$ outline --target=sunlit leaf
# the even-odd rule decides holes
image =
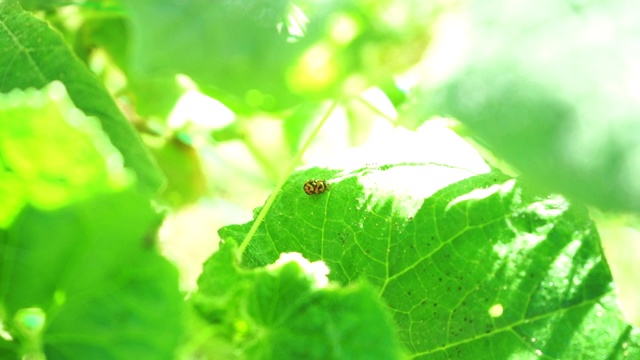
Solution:
[[[401,338],[415,358],[434,359],[444,358],[485,359],[545,356],[549,358],[622,358],[624,354],[640,354],[639,332],[623,321],[614,301],[609,270],[601,252],[598,235],[585,210],[561,197],[539,195],[527,185],[496,172],[479,175],[442,164],[390,164],[377,169],[363,168],[343,175],[327,169],[313,169],[293,175],[288,181],[243,256],[243,264],[248,267],[263,266],[275,260],[283,252],[298,251],[311,261],[322,260],[331,268],[330,279],[346,285],[364,277],[374,286],[391,311]],[[307,178],[326,178],[331,186],[325,193],[309,196],[301,190]],[[226,227],[219,232],[222,238],[243,238],[251,223]],[[449,178],[447,183],[437,183],[433,179]]]
[[[0,227],[5,227],[26,203],[41,209],[54,209],[76,200],[122,188],[133,183],[132,175],[125,169],[122,156],[110,142],[96,118],[86,116],[74,106],[60,82],[55,82],[40,90],[31,89],[23,91],[17,89],[6,95],[0,94],[0,158],[3,162],[0,171],[0,191],[4,200],[0,206]]]
[[[234,241],[230,241],[207,261],[199,281],[199,290],[194,297],[194,303],[199,312],[215,327],[214,336],[234,345],[240,358],[261,359],[352,359],[357,358],[400,359],[401,351],[393,332],[390,320],[371,289],[361,284],[356,284],[343,288],[327,284],[326,267],[321,263],[310,263],[298,254],[283,254],[277,262],[266,267],[250,270],[242,269],[237,263],[237,252]]]
[[[75,57],[61,37],[45,23],[19,7],[17,0],[0,1],[0,48],[2,52],[0,59],[0,92],[8,92],[14,89],[41,88],[52,81],[57,80],[63,83],[75,105],[86,114],[100,120],[103,130],[122,154],[126,166],[134,171],[138,178],[138,186],[148,192],[157,192],[163,181],[162,176],[132,127],[122,115],[112,99],[100,82],[82,62]]]

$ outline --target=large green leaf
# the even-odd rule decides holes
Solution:
[[[621,320],[612,293],[610,272],[601,252],[598,235],[585,209],[571,204],[559,196],[539,196],[527,185],[496,172],[478,175],[466,170],[442,164],[390,164],[359,169],[345,173],[324,169],[311,169],[293,175],[287,182],[243,255],[243,265],[250,268],[271,263],[283,252],[298,251],[311,261],[322,260],[331,268],[330,279],[345,284],[364,278],[375,287],[393,315],[400,337],[414,358],[435,359],[455,358],[468,359],[523,358],[618,358],[640,354],[638,331]],[[301,189],[307,178],[322,178],[330,180],[329,189],[321,194],[309,196]],[[224,227],[220,232],[222,238],[243,238],[251,224]]]
[[[0,255],[2,266],[0,273],[0,297],[4,329],[10,337],[2,336],[0,348],[4,348],[16,358],[30,357],[42,352],[50,359],[171,359],[180,334],[181,304],[176,270],[153,249],[145,239],[150,236],[159,219],[146,199],[131,190],[92,198],[51,212],[28,207],[21,214],[8,231],[0,232]]]
[[[16,0],[5,0],[0,2],[0,69],[0,92],[8,92],[14,89],[40,88],[57,79],[63,83],[76,106],[89,116],[94,116],[100,120],[103,129],[124,157],[126,166],[134,170],[138,177],[138,186],[148,192],[156,192],[164,181],[160,172],[132,127],[122,115],[113,100],[100,82],[82,62],[76,58],[59,35],[42,21],[20,8]]]
[[[640,30],[636,25],[640,20],[640,13],[635,3],[624,0],[579,2],[546,0],[542,1],[520,1],[516,7],[504,0],[479,1],[468,0],[463,8],[469,20],[469,50],[461,60],[462,65],[442,82],[426,84],[423,92],[414,99],[418,121],[424,121],[424,114],[448,114],[467,124],[479,140],[526,175],[547,188],[607,209],[640,211],[640,187],[637,175],[640,171],[638,156],[640,127],[638,93],[637,49],[640,45]]]

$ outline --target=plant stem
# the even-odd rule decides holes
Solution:
[[[320,121],[304,143],[300,150],[296,153],[287,170],[284,177],[280,180],[267,200],[255,220],[252,226],[243,240],[238,249],[241,257],[257,230],[262,221],[265,217],[280,191],[289,176],[295,169],[306,151],[312,142],[317,136],[320,130],[333,112],[340,102],[339,100],[333,100],[333,101]]]
[[[362,104],[364,106],[368,108],[368,109],[382,117],[391,123],[394,127],[398,125],[397,120],[386,114],[381,110],[360,96],[356,97],[355,96],[355,100]]]

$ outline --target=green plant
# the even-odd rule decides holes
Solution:
[[[370,2],[362,0],[321,2],[87,1],[74,3],[0,0],[0,357],[10,359],[229,359],[369,359],[634,358],[640,356],[639,318],[625,303],[639,292],[636,284],[623,281],[631,273],[603,252],[613,244],[605,221],[624,211],[630,220],[638,210],[636,113],[633,88],[634,20],[637,16],[623,0],[599,4],[523,2],[517,9],[497,1],[468,1],[457,6],[406,1]],[[246,198],[262,187],[271,193],[249,222],[220,227],[221,248],[208,256],[194,288],[179,279],[185,268],[157,238],[165,217],[201,199]],[[402,91],[397,75],[424,68],[435,72],[434,56],[421,57],[424,49],[438,49],[436,23],[463,14],[472,32],[467,51],[450,71],[423,78],[409,93]],[[193,94],[217,99],[214,125],[201,126],[193,119],[175,125],[177,105]],[[223,158],[224,146],[240,142],[254,162],[250,172],[240,156]],[[329,165],[298,168],[305,155],[316,150]],[[266,144],[272,134],[262,130],[265,122],[282,126],[275,144]],[[335,151],[336,138],[360,147]],[[638,233],[632,219],[616,229]],[[383,127],[383,142],[366,142]],[[430,119],[433,115],[448,115],[459,122]],[[337,130],[337,124],[348,124],[348,133]],[[317,145],[333,139],[334,147]]]

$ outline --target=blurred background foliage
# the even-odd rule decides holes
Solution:
[[[362,166],[381,161],[417,161],[424,147],[409,148],[387,141],[401,126],[416,131],[433,115],[450,115],[461,122],[445,123],[474,143],[490,163],[514,175],[523,174],[548,191],[559,191],[573,199],[602,208],[605,212],[593,212],[612,240],[604,247],[625,243],[616,239],[639,237],[636,213],[640,207],[639,154],[636,57],[638,6],[623,0],[607,2],[561,1],[399,0],[218,0],[87,0],[67,1],[21,0],[22,5],[45,19],[63,34],[77,55],[99,76],[150,148],[168,180],[162,198],[176,210],[162,228],[167,254],[183,265],[186,286],[199,273],[201,261],[216,247],[216,230],[225,224],[245,222],[286,172],[289,164],[332,100],[341,102],[303,157],[304,164],[335,165],[336,159],[352,158]],[[362,143],[369,147],[355,158],[343,154]],[[623,218],[611,211],[632,212]],[[626,251],[630,260],[640,251]]]
[[[196,201],[208,192],[221,193],[234,192],[229,174],[207,174],[202,161],[226,162],[237,171],[248,171],[256,178],[250,181],[264,191],[283,175],[284,169],[324,107],[327,99],[341,98],[346,106],[347,127],[334,140],[345,143],[339,147],[362,144],[371,129],[371,111],[381,111],[359,98],[363,92],[374,87],[379,90],[377,96],[398,107],[406,98],[405,91],[394,76],[407,71],[420,60],[430,40],[433,22],[444,6],[440,2],[351,0],[347,1],[182,1],[128,0],[80,1],[76,2],[24,0],[22,6],[41,14],[64,35],[77,55],[97,73],[117,100],[124,112],[137,127],[151,146],[169,181],[166,196],[172,205],[181,206]],[[232,159],[220,155],[224,144],[234,148]],[[259,171],[247,170],[244,166],[257,166]],[[201,159],[208,150],[210,157]]]
[[[393,130],[397,109],[406,101],[409,84],[418,80],[412,73],[421,60],[431,40],[434,22],[449,5],[442,1],[374,1],[368,0],[330,1],[309,0],[301,1],[110,0],[62,1],[22,0],[21,5],[46,20],[61,33],[77,55],[102,80],[128,119],[136,126],[168,180],[161,197],[174,210],[162,230],[166,253],[181,265],[185,281],[191,284],[199,272],[201,263],[216,246],[216,231],[221,225],[249,220],[252,209],[260,205],[278,180],[283,177],[291,161],[332,100],[340,101],[341,105],[322,129],[303,159],[305,164],[316,164]]]

